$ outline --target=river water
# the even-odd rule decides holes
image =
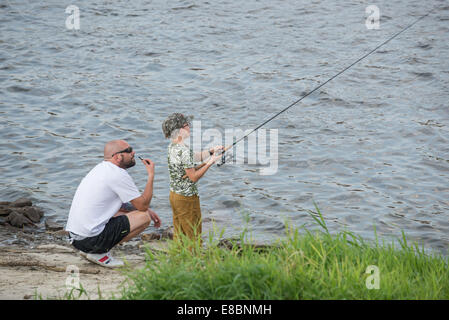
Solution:
[[[55,220],[65,223],[74,193],[83,176],[101,160],[104,142],[119,138],[127,140],[139,155],[151,158],[157,165],[152,206],[167,226],[171,224],[171,211],[168,200],[167,140],[162,136],[161,123],[172,111],[193,114],[204,130],[215,128],[224,133],[225,129],[252,129],[436,6],[437,10],[373,54],[263,127],[278,130],[278,168],[274,175],[260,175],[261,164],[228,164],[212,168],[199,182],[203,215],[208,225],[214,220],[218,229],[224,228],[227,235],[238,235],[246,225],[258,240],[270,241],[282,235],[286,224],[316,228],[308,211],[318,205],[331,231],[347,230],[373,240],[375,226],[379,236],[398,238],[402,232],[425,247],[446,253],[449,243],[449,32],[449,3],[442,1],[376,1],[380,14],[380,29],[369,30],[366,25],[368,1],[161,1],[50,1],[2,0],[0,7],[0,115],[1,201],[29,195]],[[65,8],[76,3],[80,12],[80,29],[67,29]],[[146,180],[145,168],[138,162],[129,172],[142,191]]]

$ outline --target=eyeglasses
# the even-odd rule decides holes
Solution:
[[[133,148],[131,147],[129,147],[121,151],[117,152],[113,154],[112,154],[111,158],[115,155],[121,153],[129,153],[133,152]]]

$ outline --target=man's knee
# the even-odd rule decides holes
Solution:
[[[139,218],[140,225],[139,227],[145,228],[149,227],[149,226],[151,222],[151,218],[148,212],[149,211],[141,211],[140,210],[139,215],[140,220]]]
[[[149,227],[150,223],[151,223],[151,219],[150,215],[148,211],[146,211],[145,214],[145,218],[143,226],[146,228]]]
[[[150,225],[151,221],[151,217],[147,211],[134,211],[127,214],[130,224],[130,230],[131,232],[139,228],[146,228]]]

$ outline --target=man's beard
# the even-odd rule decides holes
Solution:
[[[133,167],[136,163],[134,158],[131,159],[127,162],[121,161],[120,166],[121,168],[126,169]]]

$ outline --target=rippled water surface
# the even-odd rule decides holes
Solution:
[[[7,0],[0,3],[0,117],[1,200],[12,200],[20,196],[30,196],[52,216],[65,223],[73,195],[81,179],[101,159],[104,142],[122,137],[135,148],[138,155],[149,157],[157,163],[153,206],[167,226],[171,224],[171,211],[168,200],[167,142],[161,133],[161,122],[172,112],[193,113],[204,129],[217,128],[223,132],[227,128],[251,129],[342,69],[435,6],[439,9],[345,73],[264,127],[279,130],[279,166],[275,176],[259,175],[260,165],[228,165],[212,168],[199,183],[203,214],[207,224],[213,219],[231,235],[242,229],[245,213],[249,213],[249,225],[257,239],[270,240],[282,234],[287,220],[297,226],[313,226],[313,221],[306,211],[317,203],[332,231],[346,229],[371,239],[375,225],[380,236],[397,237],[402,231],[429,247],[446,252],[449,242],[449,40],[449,3],[442,1],[377,1],[381,16],[380,30],[368,30],[365,25],[367,1],[139,1],[85,1],[77,3],[81,12],[80,30],[68,30],[65,24],[70,1],[29,1]],[[142,190],[146,181],[145,169],[139,163],[128,171]]]

